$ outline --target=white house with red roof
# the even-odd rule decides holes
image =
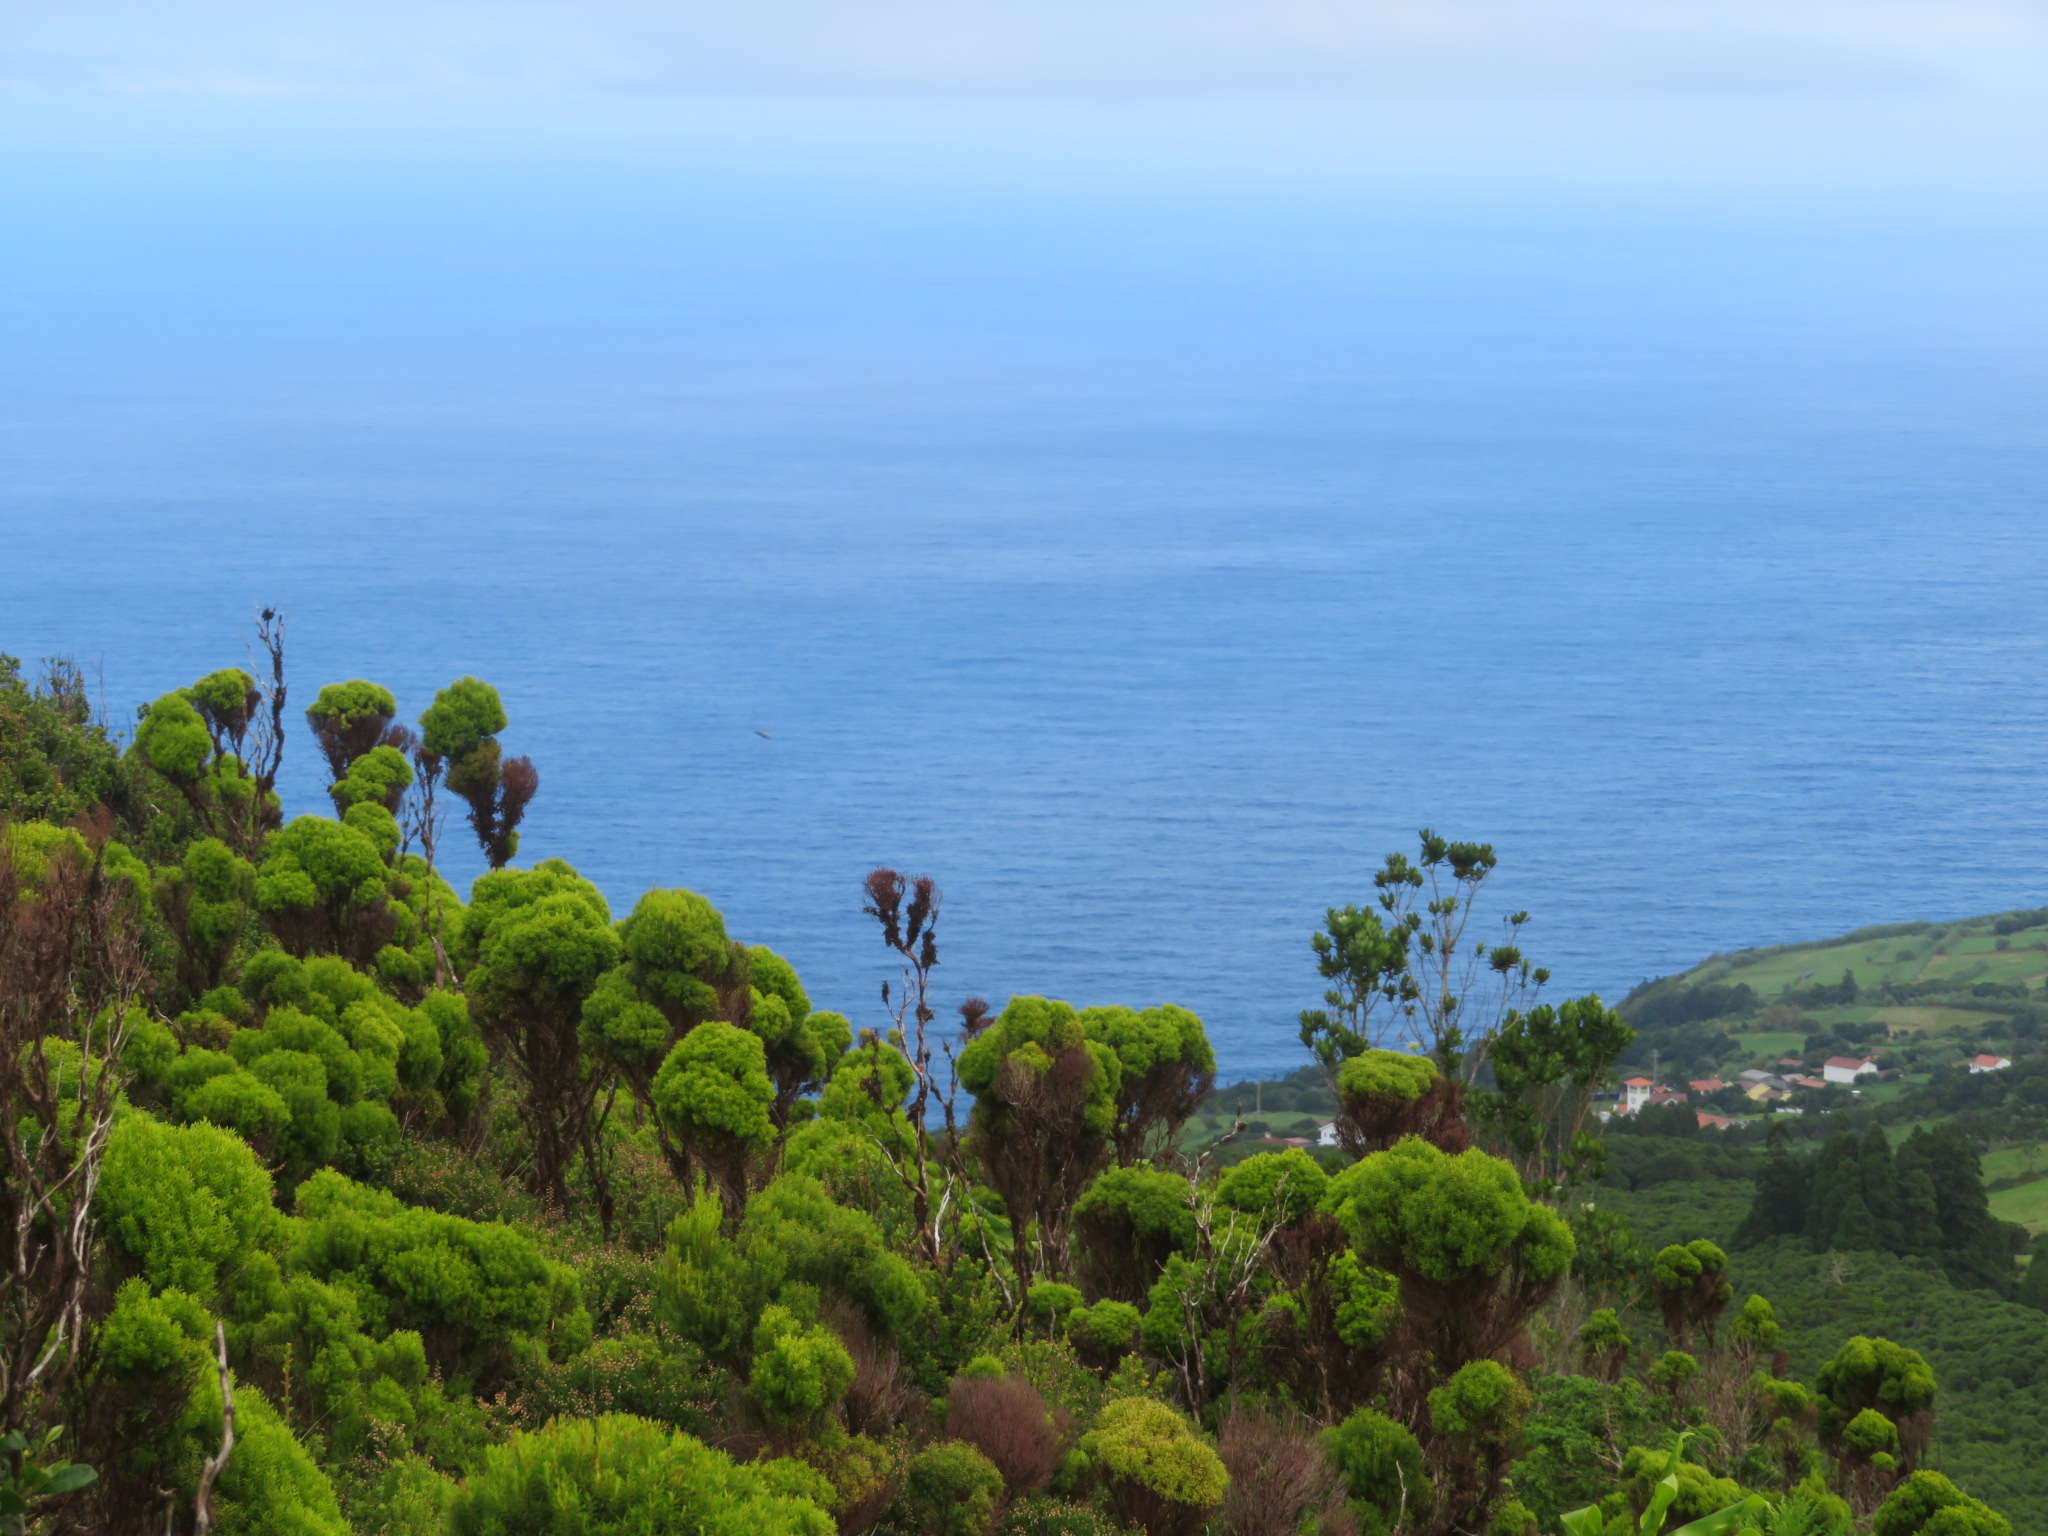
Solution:
[[[1971,1074],[1979,1074],[2003,1070],[2011,1067],[2011,1060],[2002,1056],[1981,1054],[1974,1057],[1968,1064],[1968,1069]]]
[[[1652,1080],[1642,1077],[1635,1077],[1624,1081],[1620,1113],[1634,1114],[1648,1102],[1656,1087]]]
[[[1853,1084],[1865,1078],[1879,1076],[1879,1069],[1874,1059],[1841,1057],[1829,1057],[1823,1065],[1823,1078],[1826,1083],[1844,1085]]]

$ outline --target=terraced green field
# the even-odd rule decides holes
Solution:
[[[1714,956],[1684,975],[1689,984],[1744,983],[1765,999],[1795,987],[1838,982],[1845,971],[1854,975],[1859,988],[1938,979],[1958,983],[2021,983],[2037,987],[2048,975],[2048,920],[2036,911],[2019,914],[1997,914],[1954,922],[1893,925],[1827,941],[1765,948]],[[1948,1014],[1952,1009],[1887,1009],[1864,1013],[1865,1019],[1881,1012],[1887,1020],[1906,1027],[1933,1028],[1933,1021],[1893,1020],[1892,1014]],[[2004,935],[1995,931],[2002,918],[2027,922]]]

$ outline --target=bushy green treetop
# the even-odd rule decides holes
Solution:
[[[821,1505],[831,1496],[822,1476],[781,1463],[740,1464],[690,1436],[643,1419],[608,1413],[593,1419],[558,1419],[539,1430],[520,1433],[487,1452],[479,1469],[460,1486],[449,1511],[450,1536],[520,1536],[573,1531],[579,1536],[834,1536],[835,1526]]]

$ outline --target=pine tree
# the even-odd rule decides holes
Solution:
[[[1917,1130],[1899,1154],[1903,1167],[1924,1169],[1932,1187],[1940,1229],[1939,1255],[1950,1278],[1958,1284],[2008,1291],[2013,1281],[2012,1253],[2006,1228],[1991,1215],[1977,1151],[1964,1134],[1951,1125],[1936,1130]]]
[[[1829,1246],[1830,1250],[1839,1252],[1878,1251],[1884,1247],[1880,1225],[1874,1218],[1860,1194],[1851,1194],[1843,1204]]]
[[[2021,1304],[2048,1313],[2048,1235],[2035,1240],[2032,1251],[2032,1257],[2016,1290],[2014,1299]]]
[[[1907,1249],[1902,1196],[1898,1173],[1889,1139],[1883,1127],[1873,1126],[1863,1136],[1859,1158],[1864,1203],[1876,1224],[1879,1247],[1894,1253],[1905,1253]]]
[[[1791,1156],[1788,1135],[1782,1125],[1771,1128],[1768,1141],[1768,1154],[1756,1180],[1753,1204],[1734,1240],[1738,1248],[1750,1247],[1776,1236],[1798,1236],[1806,1231],[1813,1178],[1812,1160]]]
[[[1943,1242],[1937,1201],[1932,1181],[1925,1167],[1913,1166],[1902,1171],[1899,1179],[1904,1237],[1903,1254],[1938,1258]]]
[[[1861,1204],[1862,1178],[1859,1147],[1854,1136],[1844,1135],[1830,1140],[1812,1160],[1811,1184],[1806,1217],[1805,1235],[1818,1251],[1826,1251],[1837,1246],[1835,1234],[1847,1203],[1854,1196]]]

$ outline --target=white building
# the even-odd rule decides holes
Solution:
[[[1981,1054],[1972,1059],[1968,1064],[1968,1069],[1971,1074],[1978,1074],[1999,1071],[2009,1068],[2011,1064],[2009,1059],[2001,1056]]]
[[[1624,1114],[1634,1114],[1646,1104],[1655,1088],[1654,1082],[1646,1078],[1636,1077],[1627,1080],[1624,1084],[1620,1112]]]
[[[1825,1082],[1832,1084],[1851,1085],[1865,1078],[1879,1076],[1879,1070],[1874,1060],[1866,1058],[1831,1057],[1825,1062],[1822,1073]]]
[[[1338,1146],[1337,1125],[1333,1122],[1320,1122],[1317,1127],[1317,1141],[1318,1145],[1329,1147]]]

